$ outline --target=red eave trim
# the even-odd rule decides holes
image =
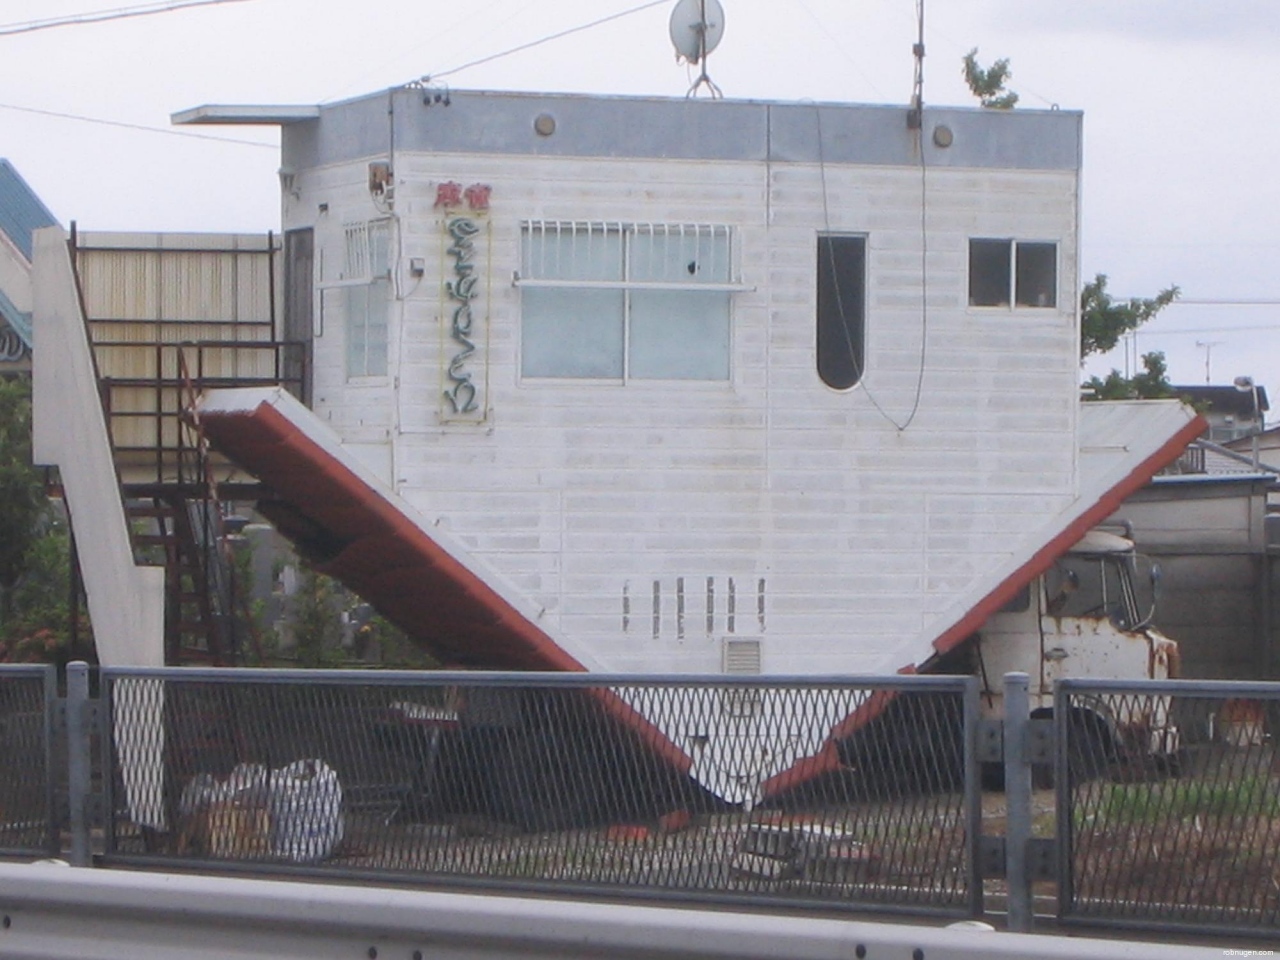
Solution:
[[[1154,453],[1143,461],[1059,533],[1033,554],[1031,558],[980,601],[966,614],[933,641],[934,649],[941,653],[949,651],[973,633],[992,615],[1007,603],[1037,576],[1050,568],[1053,563],[1092,529],[1117,510],[1126,498],[1150,481],[1158,471],[1176,459],[1191,441],[1200,436],[1209,425],[1202,416],[1198,415]]]
[[[933,647],[940,653],[950,650],[978,630],[985,621],[1013,598],[1020,590],[1048,568],[1091,529],[1116,511],[1126,498],[1151,480],[1159,470],[1177,458],[1191,441],[1200,436],[1209,425],[1204,418],[1198,415],[1154,453],[1139,464],[1126,476],[1034,554],[1030,559],[981,600],[966,614],[933,641]],[[896,695],[893,691],[878,691],[834,728],[820,750],[762,784],[763,797],[772,797],[839,768],[838,742],[880,715]],[[915,674],[917,665],[908,665],[896,671],[900,674]]]
[[[482,579],[454,557],[369,484],[329,454],[280,411],[264,401],[251,412],[206,414],[201,418],[206,432],[221,450],[272,487],[276,497],[322,528],[334,530],[347,545],[319,568],[341,580],[346,572],[343,555],[362,540],[391,539],[458,591],[451,602],[465,605],[477,628],[475,636],[505,634],[540,669],[556,672],[585,672],[586,668]],[[608,715],[633,731],[649,750],[684,774],[692,768],[692,759],[646,718],[608,688],[588,688]],[[290,489],[290,477],[297,481],[301,469],[309,483],[305,500]],[[366,553],[353,548],[345,563],[372,562]],[[398,624],[412,635],[412,624]],[[378,597],[366,596],[376,604]],[[326,487],[325,495],[316,492]]]

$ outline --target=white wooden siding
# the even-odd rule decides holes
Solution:
[[[730,579],[735,586],[735,634],[760,639],[764,671],[841,672],[898,668],[882,653],[915,636],[984,573],[1008,559],[1014,540],[1069,502],[1076,482],[1076,174],[932,169],[927,173],[928,324],[920,405],[908,429],[896,428],[911,414],[922,352],[920,170],[827,166],[825,178],[816,165],[398,154],[396,193],[403,243],[397,268],[403,299],[392,308],[390,376],[350,382],[345,378],[341,302],[329,294],[315,353],[315,408],[350,442],[386,444],[396,489],[530,594],[554,626],[592,645],[602,663],[619,670],[720,671]],[[733,294],[731,379],[722,383],[521,383],[519,371],[519,292],[510,281],[520,262],[520,225],[535,220],[730,224],[745,292]],[[488,417],[482,425],[441,424],[441,217],[434,190],[442,180],[491,185],[490,238],[479,257],[487,280]],[[822,386],[814,368],[814,238],[822,229],[867,235],[867,372],[862,386],[840,393]],[[969,236],[1050,240],[1059,244],[1058,310],[971,309],[966,305]],[[343,223],[375,215],[360,163],[307,171],[285,209],[288,226],[316,223],[317,262],[341,263]],[[423,258],[428,272],[420,283],[408,277],[408,258]],[[705,612],[708,578],[715,588],[710,629]],[[652,629],[655,582],[659,600],[657,637]],[[681,582],[686,600],[682,630],[677,605]]]

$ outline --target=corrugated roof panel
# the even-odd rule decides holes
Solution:
[[[0,158],[0,228],[29,262],[32,258],[33,241],[32,234],[36,229],[57,225],[56,219],[8,160]]]

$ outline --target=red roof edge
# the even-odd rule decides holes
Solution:
[[[951,650],[975,631],[1037,576],[1045,571],[1072,546],[1119,508],[1125,499],[1151,480],[1159,470],[1175,460],[1192,440],[1201,435],[1208,425],[1203,416],[1197,415],[1154,453],[1141,462],[1127,475],[1032,555],[1030,559],[982,599],[961,618],[933,641],[934,649],[941,653]]]
[[[1152,479],[1158,471],[1176,459],[1190,442],[1202,434],[1208,425],[1203,416],[1197,415],[1154,453],[1141,462],[1126,476],[1033,554],[1031,558],[977,603],[973,608],[933,641],[933,648],[940,653],[951,650],[973,633],[991,616],[1095,526],[1112,514],[1126,498]],[[789,769],[765,781],[761,789],[765,797],[776,796],[839,768],[838,742],[882,714],[896,694],[892,691],[878,691],[835,727],[818,752],[800,760]],[[917,665],[908,665],[896,671],[900,674],[918,673]]]
[[[348,511],[354,502],[367,514],[371,525],[378,525],[412,550],[425,564],[458,587],[458,601],[474,605],[492,627],[500,628],[545,669],[555,672],[585,672],[584,666],[484,580],[444,548],[390,500],[316,442],[281,411],[265,400],[249,412],[203,414],[202,422],[213,443],[234,460],[240,454],[240,465],[271,485],[274,495],[289,502],[290,492],[283,483],[290,469],[305,464],[311,476],[326,479],[346,502],[333,504],[334,509]],[[692,768],[692,759],[655,726],[610,689],[587,688],[608,715],[632,731],[649,750],[684,774]],[[292,505],[318,526],[324,526],[326,504],[311,497]],[[342,580],[341,563],[322,564],[325,571]],[[377,597],[365,597],[376,605]]]

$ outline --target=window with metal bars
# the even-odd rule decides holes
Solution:
[[[525,378],[567,378],[618,380],[728,380],[730,373],[730,296],[743,286],[733,281],[731,233],[727,226],[532,221],[523,225],[522,262],[517,282],[521,289],[521,370]]]
[[[344,225],[344,281],[356,281],[344,286],[346,299],[346,357],[348,377],[386,376],[388,367],[388,331],[391,294],[390,260],[391,220],[385,219]]]

